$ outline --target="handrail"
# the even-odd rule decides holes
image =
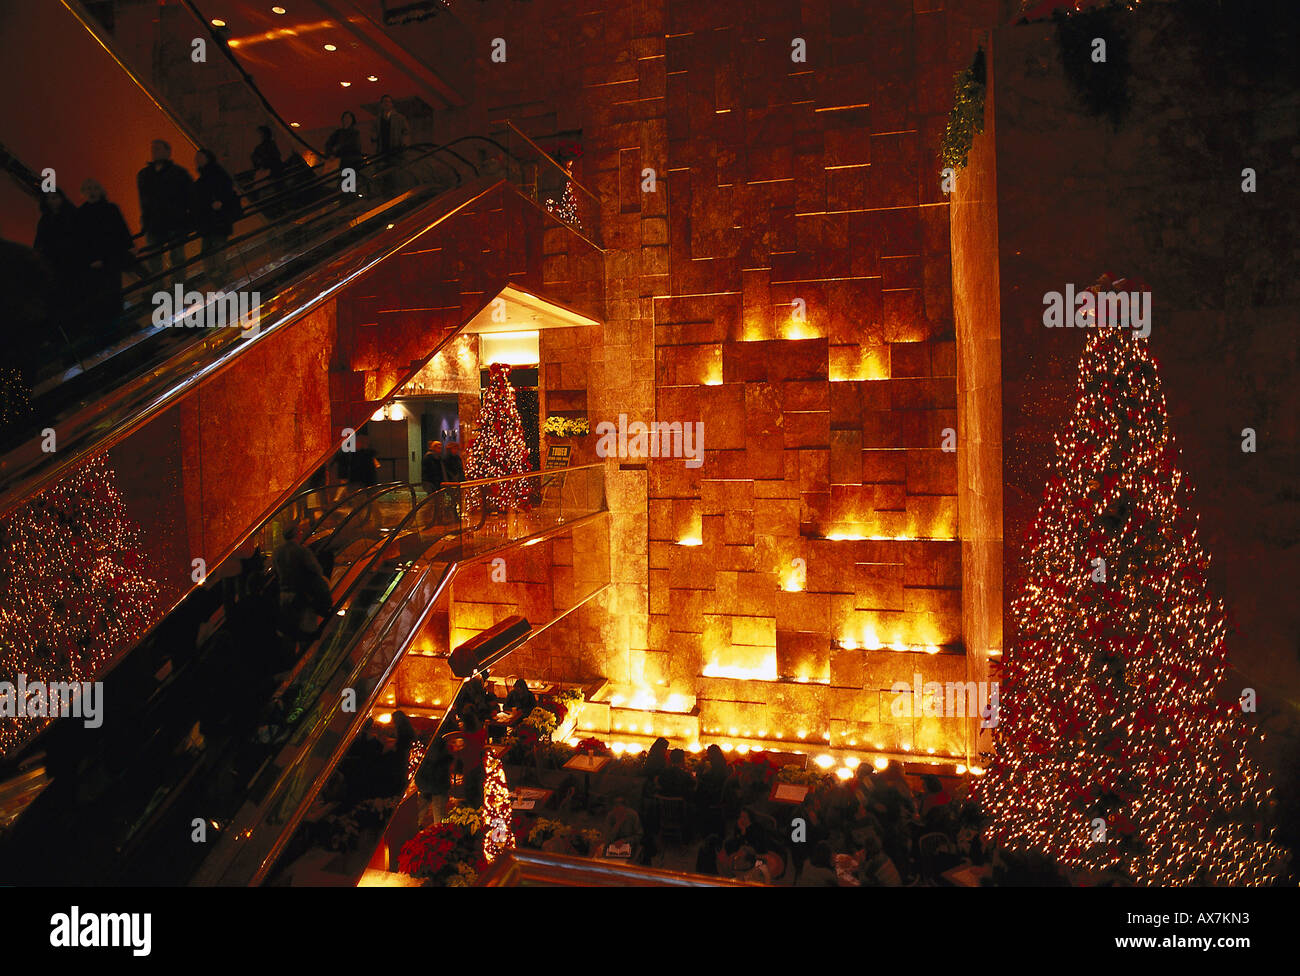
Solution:
[[[508,481],[548,475],[560,475],[564,473],[606,466],[604,461],[562,468],[540,469],[506,476],[461,481],[454,484],[462,488],[479,486],[500,483]]]
[[[508,119],[500,123],[518,135],[523,141],[529,145],[561,172],[568,172],[564,166],[559,163]],[[578,180],[569,175],[568,179],[576,186],[595,199],[595,194]]]

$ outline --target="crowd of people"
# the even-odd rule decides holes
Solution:
[[[892,886],[935,881],[942,872],[965,862],[982,865],[988,858],[980,843],[981,815],[972,803],[955,799],[936,775],[923,776],[919,793],[914,793],[897,763],[880,772],[864,763],[849,781],[823,777],[798,806],[771,799],[775,768],[759,762],[730,763],[718,745],[710,745],[699,761],[660,738],[647,751],[641,769],[643,784],[639,809],[628,806],[622,797],[616,798],[605,822],[606,841],[630,840],[637,862],[649,865],[662,846],[666,827],[683,843],[699,842],[695,866],[696,873],[760,882],[812,886]]]
[[[230,267],[228,246],[236,223],[244,214],[244,200],[234,178],[207,148],[195,152],[193,174],[172,159],[172,146],[164,139],[151,142],[149,162],[137,173],[136,185],[141,216],[141,235],[132,235],[118,205],[108,198],[102,183],[90,177],[79,186],[83,202],[76,206],[61,188],[41,193],[34,249],[45,261],[54,278],[55,318],[70,338],[87,332],[110,342],[123,330],[123,275],[131,272],[143,280],[169,270],[173,277],[200,278],[198,269],[187,270],[187,243],[197,237],[205,285],[219,287],[226,283]],[[264,205],[269,217],[276,218],[301,203],[303,195],[289,191],[313,179],[311,169],[298,153],[282,154],[270,127],[262,124],[251,159],[248,200]],[[375,153],[401,151],[410,145],[410,125],[385,94],[370,136]],[[345,111],[340,126],[327,140],[326,156],[358,171],[358,182],[368,187],[360,171],[366,159],[354,113]],[[386,190],[396,188],[396,175],[383,178]]]

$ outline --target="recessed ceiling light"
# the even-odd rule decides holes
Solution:
[[[351,86],[351,82],[347,81],[341,81],[340,84],[341,86],[346,88]]]
[[[379,80],[378,76],[374,75],[367,76],[367,81],[376,82]]]
[[[272,6],[272,12],[278,15],[283,15],[286,13],[286,9],[281,6]]]
[[[298,122],[291,122],[290,125],[295,128],[300,127],[300,123]]]
[[[211,22],[212,25],[219,28],[226,26],[226,21],[219,19],[213,19]]]
[[[332,52],[337,50],[336,46],[332,44],[324,44],[324,51]]]

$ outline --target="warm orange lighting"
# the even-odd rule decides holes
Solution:
[[[834,758],[826,754],[821,754],[816,757],[814,761],[819,768],[824,769],[828,769],[835,764]]]
[[[854,774],[852,770],[842,766],[835,770],[835,775],[842,781],[847,781],[853,778]]]
[[[688,536],[678,540],[678,545],[690,547],[695,547],[702,546],[702,539],[698,537]]]
[[[336,46],[332,44],[324,44],[324,50],[328,52],[333,52],[337,50]]]
[[[888,768],[889,764],[889,760],[883,757],[878,757],[874,760],[873,764],[876,770],[882,771]]]
[[[220,28],[227,26],[225,21],[221,19],[212,19],[211,23],[214,26]]]

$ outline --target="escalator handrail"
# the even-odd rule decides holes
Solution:
[[[286,225],[322,212],[328,207],[348,202],[337,196],[315,200],[243,234],[228,240],[222,250],[235,249],[247,244],[255,238],[277,232]],[[124,305],[133,305],[130,297],[137,293],[146,294],[156,290],[161,283],[174,281],[177,269],[171,268],[141,279],[123,291]],[[321,189],[335,181],[335,173],[326,173],[314,178],[311,182],[288,187],[279,196],[295,196]],[[141,252],[140,260],[160,254],[182,244],[187,244],[201,239],[199,232],[192,232],[183,239]],[[412,160],[394,165],[414,165],[432,157],[438,152],[436,148]],[[201,253],[187,259],[181,267],[188,268],[202,262],[205,256]],[[240,220],[263,213],[264,208],[251,211],[245,211]],[[384,174],[385,169],[379,168],[374,174],[366,173],[367,177]],[[375,165],[386,165],[390,162],[386,157]],[[273,205],[274,199],[258,202]],[[462,183],[457,172],[457,187]],[[369,161],[362,166],[371,166]]]
[[[288,838],[296,828],[327,776],[349,744],[360,723],[353,723],[349,734],[334,745],[332,762],[298,800],[291,815],[277,826],[277,837],[262,860],[261,869],[250,883],[258,883],[274,863]],[[309,755],[336,712],[336,708],[325,708],[317,717],[311,728],[301,733],[301,743],[292,760],[283,766],[275,781],[263,794],[257,805],[254,822],[263,825],[266,811],[276,802],[285,783],[294,778],[299,763]],[[349,586],[337,605],[340,610],[349,609],[358,591],[364,588],[379,571],[391,546],[425,506],[453,488],[434,491],[410,510]],[[374,611],[340,649],[338,663],[340,667],[349,661],[351,649],[360,641],[367,639],[377,645],[397,621],[402,605],[389,611],[380,634],[372,634],[375,622],[385,602],[374,605]],[[423,549],[422,560],[443,541],[460,532],[458,520]],[[328,641],[338,625],[336,616],[329,632],[323,634],[314,649],[319,653],[326,653]],[[442,564],[442,576],[438,589],[441,594],[455,566],[455,562]],[[418,630],[413,626],[401,653],[394,656],[393,665],[401,658]],[[368,696],[372,700],[382,691],[383,681],[376,681]],[[354,677],[370,663],[368,657],[353,666]],[[224,872],[241,852],[235,850],[220,869]],[[356,714],[364,715],[368,710],[367,704],[358,700]],[[409,587],[403,597],[404,604],[410,600],[415,587]],[[428,564],[421,573],[432,571],[434,564]],[[302,729],[301,723],[292,726],[295,733]],[[282,749],[288,745],[287,735],[281,743]],[[409,571],[408,567],[400,569],[403,574]]]
[[[316,546],[318,551],[336,551],[335,542],[343,531],[351,526],[354,520],[360,518],[368,518],[372,512],[372,506],[385,497],[406,489],[414,499],[417,486],[411,483],[403,482],[392,482],[379,486],[372,486],[377,489],[366,502],[348,515],[343,522],[334,528],[328,538],[317,542]]]

